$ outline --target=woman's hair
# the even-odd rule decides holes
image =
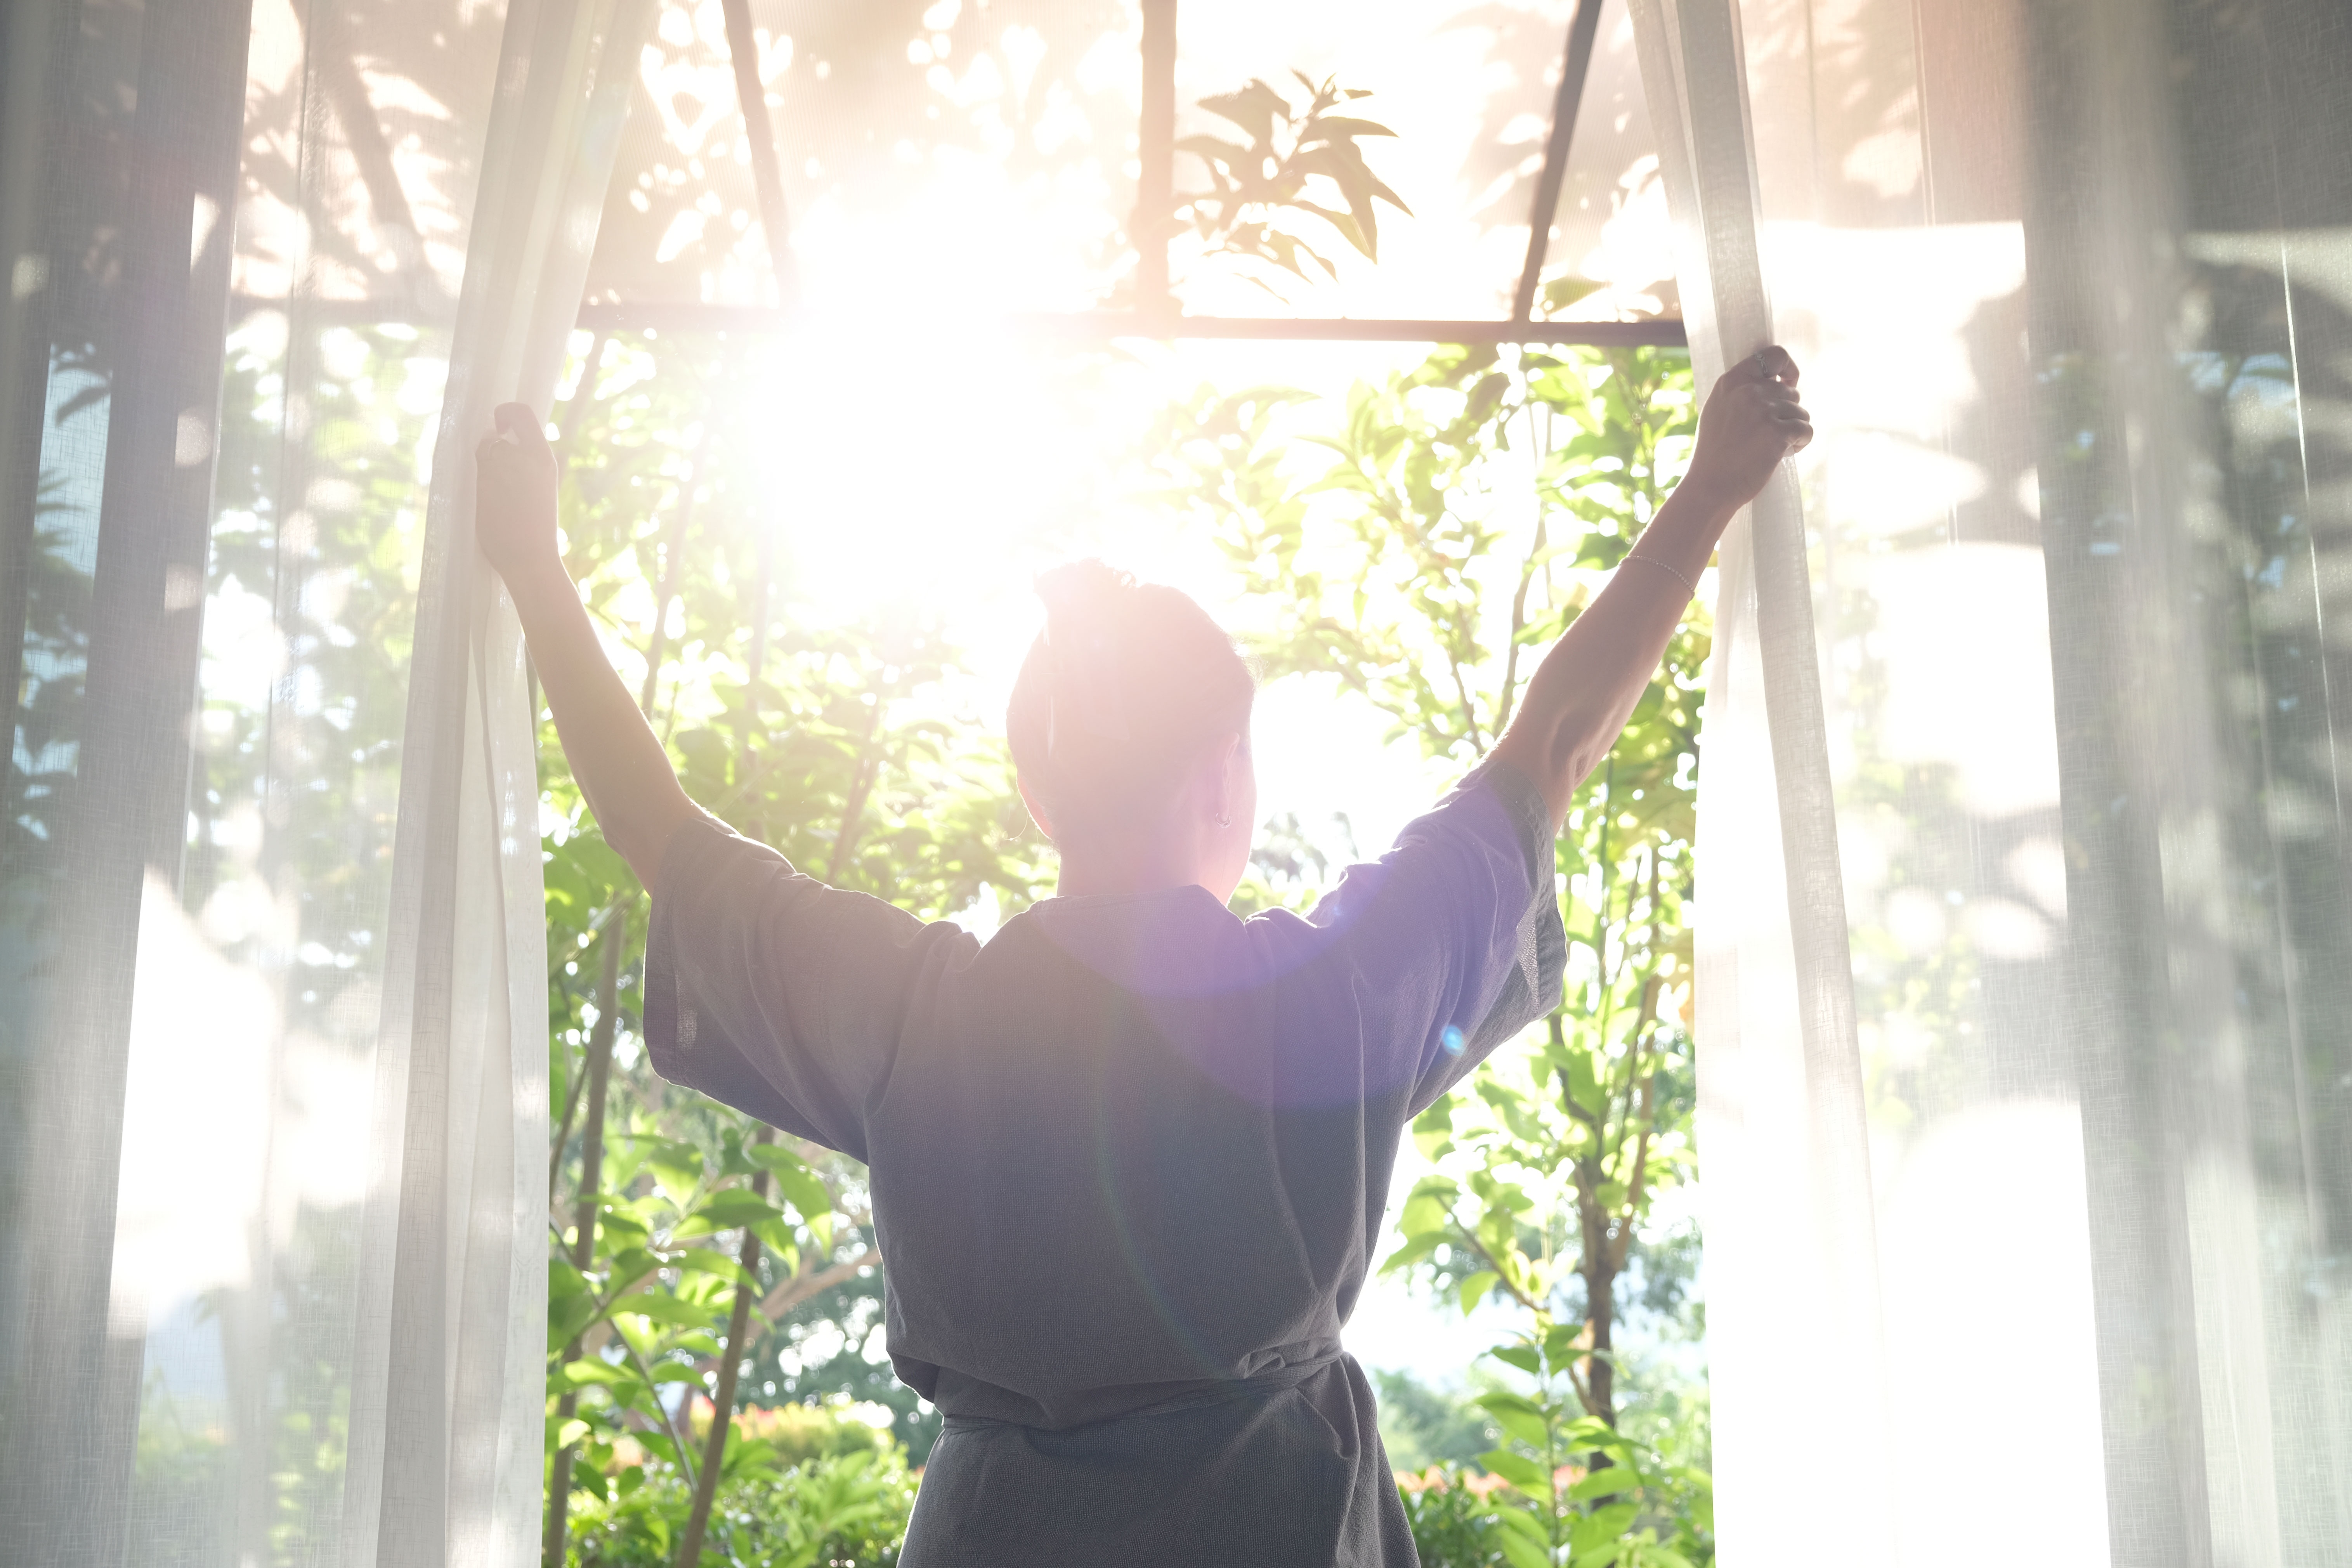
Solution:
[[[1191,597],[1170,586],[1137,584],[1131,576],[1090,558],[1052,569],[1036,579],[1035,588],[1046,609],[1045,627],[1024,660],[1008,705],[1007,730],[1014,762],[1029,790],[1051,819],[1057,840],[1100,836],[1150,822],[1164,808],[1198,747],[1220,734],[1239,733],[1245,747],[1255,680],[1230,638]]]

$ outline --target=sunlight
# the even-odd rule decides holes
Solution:
[[[759,455],[769,507],[761,524],[776,531],[797,575],[799,596],[845,623],[911,608],[939,615],[970,656],[969,692],[977,721],[995,727],[1041,616],[1029,584],[1036,573],[1062,560],[1097,554],[1139,577],[1183,588],[1231,629],[1248,630],[1258,616],[1213,543],[1150,503],[1139,466],[1145,433],[1168,403],[1211,378],[1230,386],[1277,370],[1339,397],[1353,379],[1419,359],[1419,345],[1120,344],[1104,353],[1019,341],[1003,329],[943,341],[908,335],[877,351],[872,334],[811,327],[778,342],[760,362],[753,424],[776,435]],[[1339,700],[1320,680],[1276,681],[1261,695],[1255,743],[1266,815],[1296,812],[1314,840],[1339,858],[1373,852],[1437,797],[1454,769],[1389,746],[1384,718],[1357,699]]]

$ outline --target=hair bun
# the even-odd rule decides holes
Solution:
[[[1059,622],[1089,619],[1108,613],[1119,598],[1135,588],[1136,581],[1130,574],[1111,567],[1098,558],[1088,558],[1058,565],[1038,575],[1033,587],[1046,607],[1049,640]]]

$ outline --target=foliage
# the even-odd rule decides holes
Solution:
[[[1423,1470],[1432,1466],[1470,1460],[1494,1447],[1504,1434],[1472,1400],[1426,1385],[1408,1373],[1381,1369],[1370,1373],[1378,1396],[1381,1436],[1391,1462],[1400,1472]]]
[[[595,1252],[589,1270],[559,1257],[550,1266],[549,1343],[555,1357],[578,1342],[588,1353],[561,1360],[549,1375],[551,1395],[588,1395],[575,1400],[576,1415],[557,1426],[551,1447],[583,1446],[591,1465],[610,1462],[614,1439],[636,1428],[632,1415],[662,1431],[682,1471],[694,1472],[690,1444],[663,1397],[670,1384],[702,1385],[705,1362],[722,1353],[712,1327],[726,1314],[738,1286],[760,1291],[761,1279],[744,1275],[737,1258],[709,1244],[719,1232],[751,1230],[787,1276],[798,1272],[803,1242],[830,1250],[834,1215],[830,1194],[797,1155],[782,1148],[750,1144],[736,1127],[724,1128],[715,1162],[690,1139],[663,1136],[640,1113],[621,1131],[608,1132],[610,1181],[598,1204]],[[742,1180],[765,1169],[790,1197],[790,1207],[769,1202]]]
[[[1384,202],[1410,216],[1404,202],[1368,166],[1360,140],[1395,134],[1376,122],[1333,112],[1339,106],[1371,96],[1367,89],[1341,88],[1329,77],[1318,84],[1302,74],[1293,73],[1309,96],[1302,108],[1259,78],[1239,90],[1201,100],[1198,107],[1240,129],[1246,141],[1203,133],[1181,139],[1177,150],[1192,154],[1207,171],[1208,188],[1187,195],[1182,213],[1208,255],[1253,264],[1244,274],[1279,300],[1281,294],[1261,273],[1270,268],[1311,282],[1308,263],[1335,279],[1335,265],[1304,238],[1297,226],[1299,216],[1317,220],[1370,259],[1378,259],[1377,203]],[[1311,198],[1326,185],[1338,194],[1340,208]]]
[[[873,1426],[868,1418],[876,1408],[837,1394],[817,1404],[789,1402],[771,1407],[739,1410],[733,1422],[741,1437],[761,1444],[786,1468],[814,1460],[868,1452],[886,1455],[904,1452],[886,1426]],[[704,1433],[709,1422],[707,1414],[698,1406],[695,1426],[698,1436]]]
[[[1507,1451],[1487,1455],[1483,1473],[1460,1466],[1433,1466],[1421,1474],[1400,1473],[1400,1490],[1423,1568],[1543,1568],[1560,1563],[1638,1568],[1686,1568],[1713,1562],[1711,1485],[1704,1470],[1662,1464],[1649,1450],[1591,1417],[1570,1415],[1560,1406],[1546,1420],[1521,1410],[1507,1416],[1532,1452]],[[1571,1450],[1590,1460],[1589,1468],[1569,1460]],[[1544,1427],[1542,1444],[1531,1441],[1539,1424]]]
[[[729,1445],[730,1466],[720,1485],[705,1550],[723,1562],[763,1564],[763,1568],[810,1568],[818,1564],[887,1568],[896,1563],[914,1500],[915,1483],[896,1444],[782,1462],[773,1447],[755,1437],[740,1436]],[[593,1499],[575,1514],[573,1568],[670,1568],[689,1504],[690,1489],[674,1468],[657,1463],[632,1473],[647,1478],[609,1499]]]
[[[1495,1501],[1494,1493],[1508,1486],[1500,1477],[1456,1464],[1430,1466],[1419,1472],[1400,1470],[1398,1478],[1401,1497],[1423,1568],[1510,1568],[1513,1560],[1505,1553],[1503,1540],[1507,1529],[1500,1516],[1507,1505]]]
[[[1530,1049],[1503,1052],[1415,1123],[1416,1144],[1436,1169],[1415,1186],[1400,1216],[1404,1243],[1383,1265],[1447,1290],[1467,1312],[1497,1293],[1520,1310],[1522,1330],[1494,1356],[1535,1384],[1533,1394],[1496,1391],[1480,1401],[1507,1436],[1482,1462],[1518,1494],[1491,1550],[1512,1553],[1511,1541],[1591,1562],[1602,1531],[1635,1563],[1671,1539],[1705,1556],[1703,1474],[1659,1467],[1614,1428],[1616,1293],[1659,1193],[1688,1178],[1694,1093],[1685,1018],[1699,693],[1708,639],[1705,611],[1694,606],[1605,764],[1575,795],[1555,852],[1570,957],[1566,993]],[[1155,439],[1171,500],[1204,524],[1272,617],[1253,648],[1271,674],[1314,674],[1363,698],[1429,755],[1470,764],[1501,735],[1538,653],[1571,624],[1669,492],[1695,434],[1696,408],[1685,358],[1656,350],[1549,352],[1446,347],[1412,370],[1352,392],[1338,431],[1314,429],[1312,399],[1286,388],[1204,393],[1170,414]],[[1637,1502],[1600,1475],[1569,1484],[1559,1479],[1569,1454],[1628,1471]],[[1299,465],[1300,426],[1328,457],[1319,470]],[[1448,1520],[1466,1506],[1457,1498],[1422,1505]],[[1669,1531],[1643,1518],[1695,1521]]]

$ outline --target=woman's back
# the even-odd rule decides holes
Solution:
[[[699,825],[680,831],[657,894],[647,1030],[664,1073],[869,1162],[897,1371],[945,1414],[906,1561],[1053,1561],[1094,1551],[1131,1562],[1224,1561],[1411,1561],[1368,1390],[1339,1339],[1369,1268],[1401,1132],[1412,1114],[1557,993],[1562,952],[1541,797],[1517,773],[1497,767],[1413,825],[1382,862],[1353,868],[1309,920],[1279,911],[1240,921],[1201,888],[1047,901],[1009,921],[989,942],[793,875],[773,853]],[[931,1525],[953,1518],[953,1551]]]

